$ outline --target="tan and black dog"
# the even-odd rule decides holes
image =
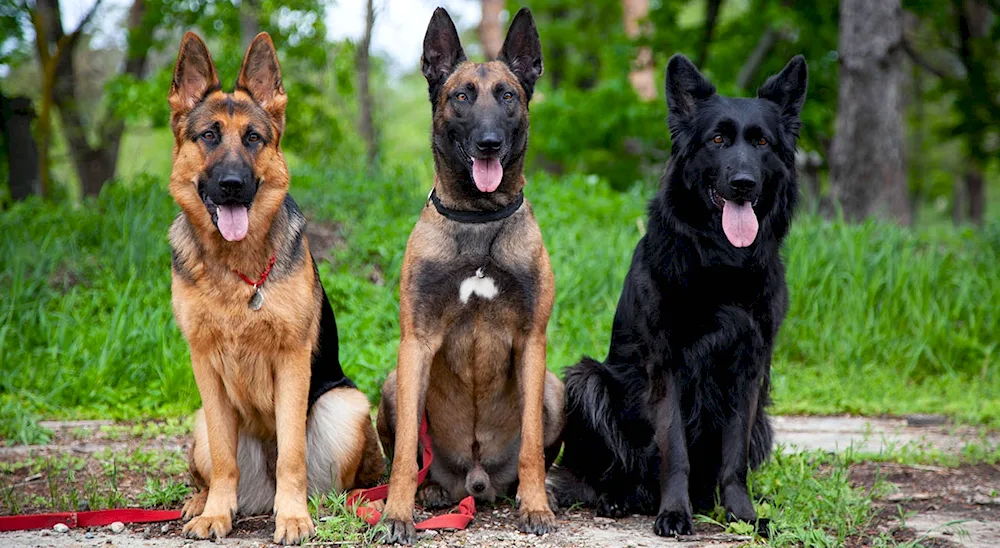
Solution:
[[[189,467],[200,490],[184,507],[185,533],[196,538],[223,537],[231,531],[234,513],[255,514],[273,511],[276,516],[275,542],[295,543],[315,531],[307,507],[307,493],[321,493],[376,483],[384,467],[371,423],[367,399],[344,374],[339,363],[337,325],[307,245],[304,216],[288,194],[289,174],[279,143],[284,130],[286,98],[275,48],[268,34],[258,34],[246,54],[233,93],[223,93],[206,45],[193,33],[184,35],[169,97],[174,143],[170,192],[182,210],[171,227],[173,308],[176,320],[189,344],[193,369],[203,404],[196,417]]]
[[[432,147],[436,170],[434,189],[409,239],[402,268],[400,307],[401,339],[397,367],[385,382],[377,424],[383,446],[394,460],[385,515],[386,542],[412,543],[415,535],[412,515],[417,488],[418,425],[425,413],[435,458],[418,498],[425,507],[452,505],[469,494],[484,501],[516,493],[520,503],[519,529],[541,535],[553,529],[554,517],[545,493],[545,470],[557,454],[563,419],[563,386],[556,376],[546,371],[546,330],[554,298],[554,278],[539,227],[523,193],[523,166],[528,140],[528,105],[535,81],[542,73],[541,44],[530,12],[524,8],[514,17],[498,61],[480,64],[467,62],[454,25],[445,9],[436,9],[425,35],[421,69],[428,82],[433,114]]]

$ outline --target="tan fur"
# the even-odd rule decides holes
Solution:
[[[204,407],[197,418],[190,464],[197,485],[202,489],[185,507],[185,533],[198,538],[223,537],[231,531],[233,517],[243,502],[248,512],[275,511],[276,517],[275,542],[299,542],[315,531],[307,507],[307,412],[312,356],[318,340],[321,311],[312,259],[307,251],[293,271],[277,279],[271,278],[260,288],[268,304],[254,312],[247,304],[255,290],[232,272],[236,270],[257,279],[277,251],[271,228],[283,205],[290,179],[280,146],[285,100],[273,45],[265,33],[258,36],[247,53],[234,94],[223,94],[204,42],[188,32],[181,47],[170,98],[175,139],[170,192],[183,211],[171,229],[171,244],[185,272],[172,271],[172,301],[176,322],[189,343],[193,369]],[[199,174],[228,155],[244,155],[261,181],[249,213],[249,232],[241,242],[228,242],[221,237],[197,191]],[[350,425],[336,434],[337,445],[325,444],[310,461],[324,456],[339,468],[335,489],[354,487],[360,471],[382,466],[380,462],[362,465],[366,447],[374,442],[366,397],[357,390],[344,388],[327,393],[324,420]],[[219,144],[210,152],[187,133],[188,115],[200,104],[218,126]],[[274,138],[251,159],[241,141],[250,123],[267,125]],[[232,103],[261,106],[268,113],[233,111]]]
[[[477,314],[472,324],[454,321],[464,309],[458,298],[437,317],[418,322],[414,313],[422,298],[416,274],[423,264],[450,264],[470,251],[456,246],[458,231],[496,230],[496,225],[456,225],[427,204],[408,240],[400,279],[400,345],[394,386],[385,387],[377,425],[387,454],[391,451],[393,465],[385,517],[392,522],[411,523],[417,487],[417,435],[421,414],[425,409],[435,450],[435,464],[430,475],[447,473],[440,461],[472,466],[481,458],[513,459],[512,444],[516,453],[521,530],[539,530],[555,523],[544,486],[546,464],[544,446],[557,440],[562,426],[562,384],[545,370],[546,330],[554,298],[555,285],[549,257],[530,206],[526,201],[520,210],[508,218],[490,248],[491,257],[502,266],[533,272],[536,290],[533,317],[526,319],[513,308],[499,306]],[[446,97],[459,86],[475,85],[478,89],[489,90],[500,80],[514,84],[518,81],[503,62],[480,64],[465,62],[450,75],[441,96]],[[478,199],[500,208],[512,202],[526,182],[521,175],[510,184],[504,182],[496,192]],[[454,204],[451,181],[436,156],[435,189],[444,205]],[[427,485],[420,497],[426,505],[438,499],[451,500],[439,492],[464,493],[464,480],[450,487],[440,483]],[[435,114],[434,131],[443,131],[445,119],[455,112],[442,103]],[[558,394],[559,401],[545,417],[544,393]],[[549,377],[555,386],[546,391]],[[525,127],[528,112],[523,109]]]

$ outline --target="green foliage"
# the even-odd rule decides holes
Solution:
[[[172,508],[182,503],[191,492],[191,488],[184,483],[171,478],[164,480],[157,478],[147,477],[144,489],[137,497],[137,501],[142,507],[147,508],[159,507],[160,508]]]

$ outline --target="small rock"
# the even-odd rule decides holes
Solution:
[[[77,506],[78,506],[77,510],[82,512],[83,511],[88,511],[89,509],[89,502],[87,501],[82,501],[80,502],[79,502]]]
[[[85,539],[92,539],[96,536],[91,532],[86,532],[84,536]]]
[[[160,529],[161,534],[166,534],[168,533],[170,528],[169,524],[164,524]]]
[[[113,533],[117,534],[122,533],[125,529],[125,525],[121,522],[117,521],[110,524],[110,529]]]
[[[46,537],[49,536],[50,532],[49,530],[45,529],[40,532],[40,536]]]
[[[146,539],[150,539],[151,537],[151,527],[148,526],[144,528],[143,533],[143,538]]]
[[[947,423],[947,417],[943,415],[925,414],[913,414],[904,416],[908,426],[915,427],[943,425],[943,424]]]
[[[1000,500],[983,494],[977,494],[973,496],[972,502],[979,505],[988,505],[997,504]]]
[[[57,533],[66,533],[69,531],[69,527],[66,524],[60,523],[53,525],[53,531]]]

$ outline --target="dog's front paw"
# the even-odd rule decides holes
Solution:
[[[412,520],[404,520],[389,518],[384,518],[382,524],[385,529],[382,540],[384,544],[397,544],[408,545],[413,544],[416,538],[416,532],[414,524]]]
[[[301,514],[297,513],[283,514],[279,513],[276,517],[275,522],[276,526],[273,538],[273,542],[279,544],[298,544],[302,541],[310,537],[315,531],[314,525],[307,511]]]
[[[216,538],[224,538],[232,529],[232,515],[225,513],[223,514],[207,515],[203,514],[192,519],[184,525],[183,533],[187,538],[206,539],[213,537]]]
[[[208,490],[203,490],[194,494],[185,504],[182,510],[182,518],[185,522],[195,517],[201,515],[204,511],[208,495]]]
[[[551,509],[539,510],[526,510],[522,508],[519,515],[518,527],[521,532],[526,533],[540,535],[546,534],[555,531],[555,516]]]
[[[690,515],[682,511],[666,511],[660,513],[656,518],[653,525],[654,533],[660,536],[666,536],[689,535],[693,534],[693,523]]]

